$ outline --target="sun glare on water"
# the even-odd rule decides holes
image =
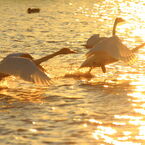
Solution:
[[[129,35],[129,36],[140,37],[140,40],[145,41],[145,24],[144,26],[145,22],[145,7],[144,0],[140,0],[140,1],[135,3],[134,1],[132,2],[128,2],[122,3],[120,4],[120,8],[122,12],[126,12],[128,14],[124,16],[123,16],[127,22],[128,23],[122,26],[122,27],[126,28],[126,30],[130,32]]]

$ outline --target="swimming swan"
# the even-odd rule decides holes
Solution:
[[[107,37],[99,37],[99,34],[95,34],[93,35],[87,40],[86,45],[82,45],[84,46],[88,49],[94,48],[92,47],[94,46],[100,42],[101,41],[103,41],[109,38]],[[116,28],[118,23],[125,22],[125,20],[119,17],[115,19],[112,32],[112,36],[116,35]]]
[[[30,54],[26,53],[16,53],[10,54],[3,59],[0,63],[0,80],[10,75],[18,76],[22,79],[26,81],[32,82],[37,84],[41,84],[48,85],[50,82],[50,78],[45,72],[43,68],[40,64],[43,62],[48,60],[58,55],[63,54],[67,54],[74,53],[76,52],[68,48],[62,48],[62,49],[50,55],[45,55],[47,56],[38,59],[34,59]]]

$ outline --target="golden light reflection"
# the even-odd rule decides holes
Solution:
[[[99,139],[100,137],[103,138],[107,138],[107,140],[113,140],[111,138],[106,136],[107,135],[112,135],[116,133],[116,130],[111,128],[111,127],[98,126],[96,131],[92,134],[95,139]],[[104,134],[105,134],[105,135],[104,136]]]
[[[141,92],[131,92],[133,93],[128,93],[128,96],[131,96],[133,98],[132,102],[140,102],[145,101],[145,95]]]
[[[135,112],[145,115],[145,109],[134,109]]]
[[[131,120],[130,119],[129,124],[131,124],[135,126],[141,125],[145,125],[145,121],[139,120]]]
[[[130,21],[130,24],[126,24],[125,26],[121,26],[125,28],[125,27],[129,30],[130,30],[132,36],[138,36],[142,38],[144,41],[145,39],[145,26],[143,25],[145,22],[145,17],[144,12],[145,14],[145,9],[144,0],[139,0],[141,1],[136,3],[133,1],[134,2],[130,2],[120,3],[120,7],[121,11],[125,13],[125,12],[128,13],[124,16],[125,18],[125,19]],[[126,8],[127,6],[127,10]]]
[[[132,101],[134,107],[134,111],[137,113],[139,113],[143,115],[145,115],[145,110],[144,106],[145,104],[143,103],[142,105],[142,101],[143,102],[145,102],[145,79],[144,75],[141,75],[137,77],[139,79],[135,79],[137,80],[131,83],[130,84],[134,86],[135,86],[135,88],[133,92],[129,93],[128,92],[128,96],[132,97],[131,98],[131,102]],[[140,123],[138,122],[132,122],[132,123],[136,124]],[[142,123],[144,124],[144,122],[141,122]]]
[[[3,88],[8,87],[8,82],[6,81],[0,81],[0,89],[2,87]]]
[[[9,97],[10,95],[11,97],[12,98],[8,101],[13,101],[13,99],[18,100],[16,101],[28,102],[42,104],[44,103],[43,97],[44,96],[40,95],[44,93],[42,92],[46,90],[44,89],[43,91],[43,88],[37,88],[35,85],[34,88],[31,86],[31,89],[27,90],[23,89],[20,88],[18,92],[18,88],[17,90],[17,92],[15,88],[9,89],[11,85],[12,86],[14,87],[15,85],[16,89],[18,86],[16,85],[19,85],[15,82],[12,81],[8,83],[8,87],[5,88],[1,90],[1,93]],[[4,87],[3,85],[2,87]],[[29,85],[28,86],[29,88]]]
[[[111,124],[122,126],[126,125],[126,123],[124,122],[114,122]]]
[[[38,131],[35,129],[29,129],[30,132],[35,133]]]
[[[114,118],[119,119],[126,119],[135,120],[139,120],[143,118],[143,117],[132,116],[126,115],[114,115]]]
[[[102,122],[94,119],[89,119],[89,122],[98,124],[102,124]]]
[[[145,61],[145,59],[144,54],[138,54],[138,59],[143,60],[141,61]],[[145,49],[142,49],[142,51],[145,51]],[[142,67],[144,67],[143,65]]]
[[[129,135],[132,133],[128,132],[124,132],[125,136],[123,137],[118,137],[116,140],[114,136],[113,138],[112,135],[113,135],[118,132],[116,130],[109,127],[107,127],[99,126],[96,131],[92,133],[92,136],[97,140],[101,140],[102,138],[104,142],[107,143],[114,145],[142,145],[139,143],[135,143],[127,141],[125,140],[127,140],[131,137],[127,135]]]
[[[144,0],[139,0],[138,2],[132,1],[125,1],[125,2],[122,0],[118,1],[103,1],[101,5],[101,7],[99,3],[94,3],[92,8],[84,6],[78,7],[77,11],[85,16],[85,19],[88,21],[94,22],[94,25],[96,25],[96,17],[98,21],[102,23],[105,21],[108,22],[112,21],[112,16],[115,20],[115,17],[119,16],[124,18],[125,19],[127,23],[119,28],[118,28],[120,33],[121,31],[124,35],[124,32],[128,33],[128,36],[130,36],[125,38],[128,40],[130,41],[128,42],[137,42],[137,40],[142,41],[140,40],[145,41],[145,24],[144,26],[145,21],[145,17],[144,12],[145,14],[145,9]],[[111,15],[106,15],[106,13],[108,13]],[[106,8],[108,9],[106,12]],[[111,10],[110,8],[111,6]],[[101,16],[101,20],[100,18]]]
[[[131,132],[129,131],[124,131],[123,134],[127,136],[131,134]]]
[[[137,139],[145,140],[145,126],[140,126],[139,129],[139,134],[140,135],[136,136],[136,140]]]
[[[134,36],[139,36],[144,42],[145,40],[145,28],[142,28],[138,27],[140,28],[136,27],[137,28],[139,29],[134,29],[132,32],[133,37]]]
[[[141,90],[138,89],[143,88],[145,88],[145,75],[143,74],[137,74],[139,75],[135,75],[131,76],[134,78],[134,81],[130,82],[130,85],[137,87],[136,88],[134,91],[136,91],[136,92]]]

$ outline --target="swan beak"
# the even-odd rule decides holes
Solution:
[[[70,50],[70,53],[78,53],[76,51],[72,50]]]

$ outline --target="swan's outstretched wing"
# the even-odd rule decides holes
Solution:
[[[107,40],[107,37],[100,37],[99,34],[95,34],[93,35],[87,40],[86,45],[83,45],[87,47],[85,48],[92,48],[96,45],[102,41]]]
[[[21,57],[28,58],[32,60],[33,60],[33,57],[28,53],[13,53],[6,56],[7,57]]]
[[[133,63],[136,59],[136,57],[134,53],[125,46],[117,36],[112,36],[114,37],[111,37],[101,42],[93,48],[86,54],[87,58],[88,58],[93,55],[96,55],[96,57],[98,56],[98,52],[104,52],[108,54],[109,55],[111,55],[109,56],[118,60],[121,60],[129,64]]]
[[[99,35],[100,34],[96,34],[92,35],[87,41],[86,44],[86,48],[91,48],[96,44],[98,43],[100,38]]]
[[[7,57],[3,59],[0,63],[0,72],[2,73],[11,75],[18,76],[24,80],[26,81],[33,82],[37,84],[39,84],[48,85],[50,82],[50,78],[42,71],[37,66],[34,62],[29,59],[20,57]]]

